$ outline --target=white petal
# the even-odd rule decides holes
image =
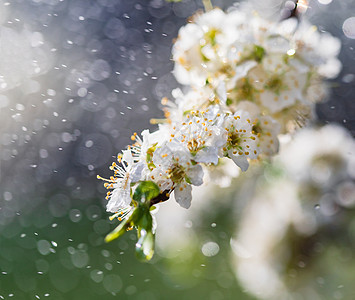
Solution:
[[[249,163],[246,157],[244,156],[233,155],[233,153],[229,153],[230,156],[234,163],[244,172],[248,169],[249,165]]]
[[[128,167],[129,168],[133,163],[133,158],[132,154],[130,150],[123,150],[122,153],[123,153],[122,160],[123,161],[127,163]]]
[[[107,212],[111,212],[114,213],[118,211],[118,210],[129,206],[131,202],[130,192],[126,190],[120,189],[122,188],[118,188],[113,191],[109,201],[106,208]]]
[[[208,164],[208,163],[212,163],[216,165],[218,164],[218,148],[216,147],[214,147],[210,146],[212,147],[207,147],[199,151],[194,158],[195,161],[198,162]]]
[[[202,168],[201,165],[195,165],[187,170],[186,173],[187,176],[190,180],[192,185],[198,186],[202,184],[203,182],[203,177],[204,173]]]
[[[223,103],[226,103],[227,97],[227,93],[225,85],[225,84],[222,80],[222,82],[218,84],[216,91],[218,96]]]
[[[144,162],[138,162],[132,166],[132,170],[130,172],[130,178],[132,182],[136,182],[140,180],[141,180],[142,174],[143,171],[146,166]]]
[[[192,189],[191,185],[190,185],[185,182],[182,183],[177,185],[174,190],[174,194],[176,202],[182,207],[187,209],[190,207],[191,203],[192,197],[191,193]]]

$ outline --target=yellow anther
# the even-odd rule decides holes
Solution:
[[[163,97],[161,101],[162,105],[167,105],[169,101],[167,97]]]

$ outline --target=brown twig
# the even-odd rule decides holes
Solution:
[[[150,206],[152,206],[159,203],[167,201],[169,199],[171,191],[167,190],[165,190],[156,197],[150,200]]]

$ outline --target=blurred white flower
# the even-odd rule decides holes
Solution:
[[[231,241],[231,246],[234,252],[234,256],[236,275],[248,292],[261,299],[288,299],[297,285],[288,283],[285,274],[289,274],[290,261],[295,258],[290,255],[295,251],[294,243],[316,234],[322,227],[330,225],[333,229],[335,221],[338,225],[345,223],[344,216],[344,210],[355,207],[355,172],[355,141],[344,128],[333,124],[317,129],[308,128],[300,131],[286,145],[282,145],[280,153],[275,159],[272,172],[282,172],[278,176],[270,175],[270,170],[264,170],[265,177],[252,198],[248,203],[244,211],[235,236]],[[316,294],[311,291],[301,291],[304,295]]]
[[[355,142],[346,130],[338,125],[327,125],[317,130],[310,128],[304,129],[295,135],[293,141],[286,145],[280,153],[278,160],[284,165],[288,173],[291,176],[300,183],[312,181],[320,185],[328,185],[348,177],[355,178],[355,146]]]

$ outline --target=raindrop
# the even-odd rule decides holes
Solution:
[[[353,80],[354,82],[355,76],[354,74],[347,74],[343,76],[342,81],[345,83],[351,83]]]
[[[41,240],[37,242],[37,248],[39,252],[43,255],[48,255],[50,252],[51,245],[50,244],[47,240]]]
[[[47,89],[47,94],[52,97],[56,95],[56,91],[52,89]]]
[[[83,268],[88,264],[89,260],[89,255],[83,250],[79,250],[72,253],[71,258],[71,260],[74,266],[78,268]]]
[[[220,249],[218,244],[214,242],[207,242],[202,246],[201,250],[204,256],[211,257],[217,255]]]
[[[4,192],[3,196],[5,201],[11,201],[13,198],[12,193],[7,191],[5,192]]]
[[[16,110],[20,111],[24,111],[25,110],[25,106],[22,104],[18,104],[20,103],[16,104],[15,108],[16,106]]]
[[[80,211],[81,210],[76,209],[72,209],[69,214],[70,220],[75,223],[80,221],[82,217],[82,215]]]
[[[92,270],[90,273],[90,277],[94,282],[98,283],[102,281],[104,276],[103,277],[103,272],[98,270]]]
[[[298,265],[300,268],[304,268],[306,266],[305,262],[301,261],[300,262],[299,260]]]
[[[193,224],[192,221],[188,220],[190,221],[186,221],[185,223],[185,227],[188,228],[192,228]]]
[[[122,281],[118,275],[114,274],[111,274],[104,277],[103,284],[104,288],[109,292],[114,293],[116,293],[120,291],[122,287]]]
[[[351,17],[347,19],[346,19],[343,24],[342,28],[345,35],[347,37],[351,39],[355,39],[355,17]]]
[[[127,295],[132,295],[137,292],[137,288],[133,285],[129,285],[131,286],[126,287],[125,292]]]
[[[314,205],[314,208],[317,210],[321,209],[320,208],[320,206],[321,205],[318,204]]]
[[[40,149],[39,154],[41,158],[47,158],[48,156],[48,151],[45,149]]]

